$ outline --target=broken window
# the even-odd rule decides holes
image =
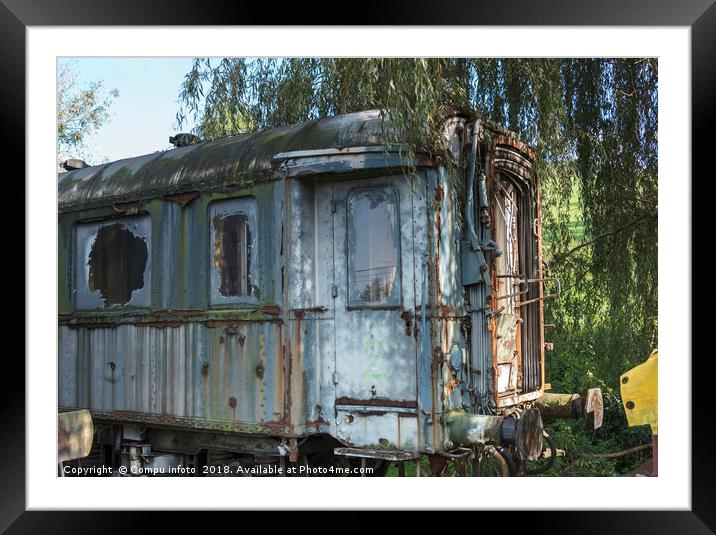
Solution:
[[[348,275],[348,306],[396,306],[400,304],[399,232],[397,196],[391,188],[384,187],[356,190],[352,191],[347,197]]]
[[[521,355],[521,318],[519,303],[527,288],[526,278],[520,273],[521,244],[520,239],[520,215],[521,194],[514,182],[500,177],[496,182],[496,189],[494,197],[496,210],[495,233],[495,241],[503,253],[495,259],[497,304],[501,312],[496,319],[497,339],[496,357],[497,363],[497,385],[499,394],[516,390],[519,386],[519,370]]]
[[[248,245],[248,238],[247,219],[245,214],[233,214],[225,216],[217,215],[214,220],[215,241],[214,246],[214,267],[219,270],[219,293],[225,297],[234,297],[248,295],[248,272],[247,267]]]
[[[101,308],[122,305],[148,306],[150,275],[149,217],[141,217],[109,221],[101,223],[81,224],[77,226],[77,242],[78,266],[82,268],[76,270],[77,308],[82,309]]]
[[[518,191],[511,181],[502,180],[498,183],[497,191],[495,195],[497,216],[495,232],[495,240],[504,253],[496,258],[497,276],[497,293],[506,314],[515,314],[518,300],[523,281],[520,277],[518,227]]]
[[[242,198],[212,203],[209,209],[211,228],[211,272],[210,279],[211,289],[210,300],[212,304],[255,303],[257,300],[256,289],[252,282],[252,273],[256,273],[253,267],[255,261],[254,240],[256,233],[256,207],[254,198]]]

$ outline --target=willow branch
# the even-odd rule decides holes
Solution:
[[[626,230],[639,224],[648,219],[656,218],[656,214],[645,214],[611,231],[599,235],[590,241],[582,243],[562,254],[558,255],[552,259],[553,262],[557,262],[561,261],[572,254],[581,249],[592,245],[602,239],[614,236]]]
[[[652,447],[652,444],[643,444],[641,445],[614,453],[597,454],[582,454],[581,457],[596,458],[601,458],[610,459],[617,458],[621,457],[644,450]]]

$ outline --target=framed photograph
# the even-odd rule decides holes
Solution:
[[[5,403],[1,528],[9,533],[99,530],[109,519],[118,533],[142,526],[133,510],[446,510],[530,512],[514,519],[560,532],[712,532],[716,523],[709,419],[693,417],[706,407],[708,371],[691,350],[691,163],[705,158],[712,108],[714,7],[707,1],[596,6],[587,2],[515,3],[502,6],[368,6],[342,27],[288,7],[279,26],[254,26],[267,15],[255,6],[172,4],[44,2],[1,1],[0,18],[4,46],[3,125],[18,147],[4,144],[10,188],[27,233],[7,232],[6,279],[11,293],[25,280],[25,366],[9,367]]]

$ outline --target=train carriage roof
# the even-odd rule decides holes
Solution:
[[[144,198],[200,189],[212,189],[249,180],[254,181],[270,180],[275,174],[272,168],[272,158],[278,153],[302,150],[364,146],[380,146],[381,121],[379,111],[372,110],[329,117],[259,132],[226,137],[214,140],[71,171],[59,175],[58,190],[59,208],[65,208],[101,201],[123,200],[129,198]]]
[[[353,147],[381,147],[382,127],[380,110],[370,110],[323,118],[258,132],[226,137],[214,140],[71,171],[58,175],[58,205],[61,210],[164,196],[183,192],[219,189],[247,182],[258,182],[271,180],[277,176],[273,159],[279,153]],[[498,125],[490,124],[491,129],[499,129]]]

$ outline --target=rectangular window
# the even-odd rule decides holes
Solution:
[[[498,180],[495,196],[496,204],[495,241],[503,252],[496,260],[497,279],[496,283],[498,300],[500,305],[505,307],[504,314],[515,314],[524,282],[520,275],[519,252],[519,204],[517,188],[509,180]]]
[[[219,294],[225,297],[236,297],[248,295],[249,284],[247,266],[248,249],[246,215],[240,213],[217,218],[214,223],[215,235],[214,258],[214,267],[219,270]]]
[[[390,186],[352,190],[347,197],[348,307],[377,306],[400,306],[400,256],[398,199],[394,190]]]
[[[150,305],[151,263],[151,245],[150,220],[148,216],[116,219],[95,223],[79,224],[76,229],[76,267],[75,271],[76,305],[78,309],[90,309],[109,308],[127,305],[143,307]]]
[[[257,302],[257,289],[252,280],[253,266],[255,262],[256,207],[254,198],[242,198],[212,203],[209,209],[211,232],[211,274],[210,278],[211,288],[210,296],[211,304],[233,304]]]

